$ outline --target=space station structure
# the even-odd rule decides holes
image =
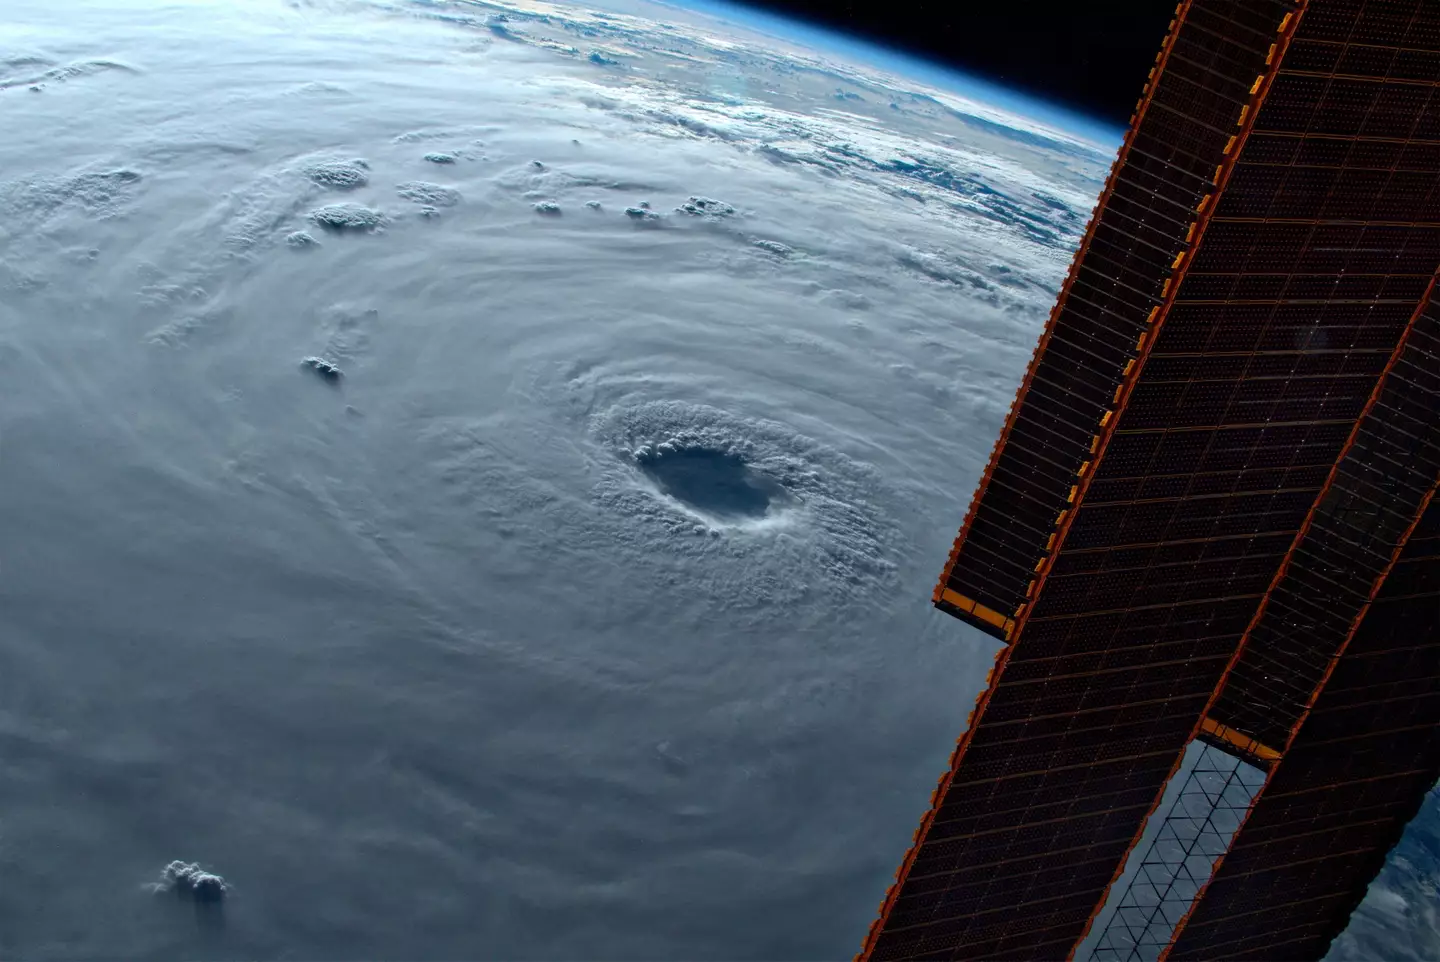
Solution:
[[[934,605],[999,641],[995,664],[863,945],[860,960],[948,959],[1116,961],[1321,958],[1440,776],[1440,112],[1440,3],[1435,0],[1186,0],[1177,9],[1110,174],[935,590]]]

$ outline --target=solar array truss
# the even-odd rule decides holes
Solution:
[[[1214,862],[1226,852],[1265,779],[1264,772],[1222,748],[1200,743],[1196,763],[1187,771],[1171,804],[1155,815],[1159,828],[1147,846],[1145,840],[1130,856],[1140,864],[1119,894],[1108,920],[1103,913],[1095,918],[1100,931],[1091,933],[1095,941],[1089,962],[1155,962],[1168,947],[1177,924],[1187,915],[1199,892],[1210,879]]]
[[[1188,0],[1182,3],[934,595],[936,606],[1006,643],[861,952],[864,958],[1065,958],[1084,937],[1189,743],[1197,737],[1270,773],[1244,824],[1165,950],[1174,958],[1315,956],[1339,928],[1437,772],[1428,711],[1440,711],[1433,670],[1440,670],[1432,512],[1419,521],[1440,476],[1440,357],[1433,278],[1440,261],[1440,5],[1430,0]]]

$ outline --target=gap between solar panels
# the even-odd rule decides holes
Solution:
[[[1140,841],[1073,958],[1074,962],[1156,962],[1170,942],[1178,925],[1213,872],[1217,860],[1226,852],[1266,778],[1266,771],[1215,745],[1197,740],[1190,743],[1181,766],[1167,788],[1161,802],[1145,824]]]

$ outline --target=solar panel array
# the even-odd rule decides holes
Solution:
[[[1290,552],[1208,714],[1210,719],[1283,752],[1391,565],[1395,554],[1440,475],[1440,305],[1431,299],[1410,330],[1375,399],[1349,441],[1295,549]]]
[[[1279,762],[1249,816],[1170,952],[1172,962],[1235,959],[1319,959],[1340,931],[1440,773],[1440,569],[1440,498],[1434,498],[1283,759]]]
[[[861,953],[870,959],[1064,957],[1085,932],[1189,740],[1198,734],[1281,773],[1275,760],[1386,565],[1423,495],[1423,468],[1390,482],[1393,453],[1433,390],[1396,349],[1429,338],[1416,314],[1440,259],[1440,97],[1431,102],[1440,76],[1440,7],[1417,0],[1191,0],[1182,6],[936,592],[936,606],[1008,641]],[[1331,633],[1297,648],[1294,593],[1314,592],[1338,577],[1350,601],[1309,616]],[[1412,382],[1405,402],[1376,395],[1385,371]],[[1371,440],[1355,432],[1365,411],[1384,413]],[[1231,664],[1248,631],[1255,651]],[[1208,893],[1191,924],[1204,927]],[[1228,693],[1203,717],[1225,678]]]
[[[1230,541],[1175,537],[1168,569],[1153,557],[1166,524],[1146,497],[1120,525],[1114,515],[1130,501],[1116,486],[1150,474],[1142,447],[1168,441],[1163,429],[1123,442],[1116,458],[1101,447],[1124,436],[1123,400],[1175,286],[1174,277],[1227,165],[1234,162],[1234,137],[1253,114],[1293,22],[1292,5],[1274,0],[1193,0],[1181,9],[1002,436],[939,589],[939,606],[1001,637],[1013,636],[1016,619],[1028,618],[1024,633],[1007,649],[966,733],[866,944],[875,959],[910,958],[937,952],[978,959],[1063,954],[1080,934],[1180,753],[1262,591],[1178,610],[1172,602],[1127,607],[1128,597],[1090,605],[1088,592],[1117,596],[1133,585],[1137,571],[1170,576],[1172,594],[1198,564],[1234,567]],[[1102,492],[1092,508],[1079,493],[1085,484]],[[1062,524],[1071,536],[1056,556]]]
[[[1248,819],[1178,937],[1171,959],[1318,958],[1342,928],[1391,848],[1440,774],[1440,501],[1434,498],[1440,483],[1440,305],[1433,283],[1306,527],[1270,592],[1209,712],[1211,718],[1283,752]]]

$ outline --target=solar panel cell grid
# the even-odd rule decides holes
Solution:
[[[1004,471],[997,469],[992,479],[995,504],[1006,512],[1008,516],[1018,521],[1032,526],[1039,532],[1050,527],[1055,513],[1061,505],[1057,501],[1046,504],[1037,501],[1037,497],[1044,497],[1048,492],[1037,492],[1028,484],[1026,475],[1007,466]]]
[[[1017,850],[1011,857],[979,865],[964,864],[957,854],[961,847],[953,842],[938,843],[916,860],[911,873],[918,879],[947,874],[951,875],[950,890],[963,887],[982,899],[972,898],[968,914],[975,915],[997,910],[1005,904],[1014,904],[1016,895],[1035,884],[1037,877],[1045,874],[1047,857],[1052,862],[1058,857],[1062,857],[1073,866],[1082,865],[1088,861],[1103,857],[1115,845],[1088,841],[1083,845],[1075,845],[1072,840],[1070,844],[1050,848],[1048,856],[1036,854],[1034,849]],[[897,902],[896,909],[902,909],[915,898],[907,892]]]
[[[999,516],[976,519],[973,529],[981,542],[988,544],[994,554],[1020,564],[1023,570],[1029,570],[1031,553],[1022,548],[1023,539],[1044,534],[1043,529],[1028,524],[1026,518],[1013,515],[1008,517]],[[1003,496],[997,493],[997,500]]]
[[[1350,34],[1365,0],[1327,0],[1322,3],[1307,5],[1303,17],[1303,30],[1297,39],[1346,42],[1350,38]]]
[[[1043,384],[1071,393],[1078,403],[1100,408],[1111,398],[1118,380],[1106,370],[1096,370],[1095,361],[1118,360],[1122,352],[1108,352],[1108,357],[1099,357],[1084,348],[1094,344],[1093,338],[1087,336],[1076,345],[1067,339],[1053,338],[1050,343],[1055,346],[1054,363],[1036,371],[1034,383]]]
[[[1302,39],[1297,38],[1291,45],[1286,55],[1283,73],[1312,72],[1327,74],[1334,70],[1346,48],[1337,43]]]
[[[1409,804],[1407,800],[1394,798],[1392,788],[1378,797],[1354,792],[1346,793],[1353,803],[1344,808],[1295,805],[1292,817],[1265,825],[1247,824],[1246,833],[1248,844],[1259,847],[1282,839],[1318,832],[1325,832],[1359,822],[1368,823],[1380,820],[1393,819],[1406,811]],[[1367,784],[1363,783],[1355,787],[1368,788]]]
[[[1413,8],[1413,18],[1410,22],[1402,41],[1402,45],[1408,47],[1417,47],[1431,51],[1440,51],[1440,17],[1434,9],[1422,3],[1417,3]]]
[[[1104,399],[1090,391],[1077,395],[1070,395],[1047,378],[1037,374],[1027,395],[1027,402],[1034,405],[1033,412],[1034,416],[1046,418],[1068,436],[1091,429],[1105,407]],[[1067,474],[1073,478],[1073,468]]]
[[[1125,167],[1115,174],[1116,183],[1121,182],[1170,197],[1181,196],[1188,193],[1198,197],[1213,185],[1213,167],[1206,167],[1203,163],[1204,158],[1187,155],[1175,157],[1173,145],[1155,139],[1152,144],[1158,152],[1154,153],[1144,150],[1138,142],[1132,144]]]
[[[1215,537],[1296,529],[1313,499],[1313,491],[1235,495],[1219,500],[1155,502],[1121,505],[1081,506],[1067,542],[1073,548],[1097,547],[1101,545],[1142,543],[1163,540]]]
[[[1387,172],[1405,168],[1404,162],[1407,145],[1404,141],[1368,140],[1314,134],[1301,138],[1297,165],[1306,166],[1345,168],[1352,171]],[[1422,167],[1410,172],[1427,173],[1429,168]]]
[[[1382,92],[1381,86],[1371,79],[1328,77],[1323,82],[1323,93],[1309,115],[1305,117],[1305,129],[1313,133],[1327,133],[1344,134],[1359,131],[1372,136],[1395,136],[1400,132],[1389,130],[1382,132],[1369,130],[1379,111],[1375,109]],[[1310,90],[1305,90],[1302,94],[1297,92],[1297,104],[1310,104]],[[1406,130],[1414,124],[1413,109],[1405,120]],[[1268,129],[1267,117],[1258,122]]]
[[[1249,562],[1257,565],[1265,563],[1264,558],[1277,558],[1289,548],[1291,539],[1288,535],[1271,535],[1253,539],[1243,538],[1180,542],[1093,551],[1061,550],[1051,571],[1051,579],[1079,577],[1109,571],[1122,572],[1206,563],[1227,564],[1233,565],[1247,563],[1247,559],[1262,559]],[[1164,639],[1157,639],[1156,644],[1164,644]]]
[[[1279,765],[1207,894],[1175,945],[1171,960],[1253,957],[1317,957],[1342,927],[1380,862],[1440,773],[1440,700],[1434,693],[1440,685],[1440,641],[1434,625],[1440,590],[1416,598],[1399,572],[1432,568],[1440,585],[1440,557],[1431,557],[1431,529],[1440,526],[1440,508],[1433,500],[1311,712],[1287,755]],[[1301,839],[1307,839],[1315,861],[1305,869],[1259,871],[1306,854]],[[1308,941],[1278,942],[1275,932],[1309,931]],[[1281,944],[1304,954],[1281,954]]]
[[[1432,137],[1440,128],[1426,117],[1424,110],[1434,93],[1429,87],[1407,84],[1386,84],[1375,99],[1361,130],[1365,136],[1376,137],[1407,138],[1414,136],[1425,138]]]
[[[1010,935],[1011,927],[1002,922],[978,922],[967,918],[953,921],[941,920],[919,932],[901,930],[882,938],[874,956],[878,959],[952,959],[955,941],[962,938],[983,952],[979,957],[996,960],[1033,957],[1036,944],[1051,944],[1057,925]],[[1054,917],[1065,919],[1073,917],[1078,910],[1062,903],[1051,909]]]
[[[1054,606],[1046,610],[1055,614],[1128,607],[1133,603],[1162,604],[1180,603],[1228,595],[1259,595],[1268,584],[1275,560],[1273,556],[1264,560],[1269,569],[1258,573],[1238,570],[1232,562],[1221,567],[1196,565],[1188,569],[1168,569],[1146,572],[1142,575],[1129,571],[1086,576],[1047,583],[1047,590]]]
[[[1398,565],[1387,579],[1387,584],[1393,579],[1396,590],[1404,594],[1440,593],[1440,567],[1432,564],[1418,565]]]
[[[1065,427],[1070,422],[1053,417],[1053,411],[1042,403],[1037,404],[1027,412],[1025,420],[1016,422],[1010,436],[1018,443],[1032,446],[1037,451],[1048,453],[1057,458],[1069,459],[1078,457],[1088,451],[1088,439],[1083,441],[1073,430]]]
[[[1054,483],[1057,488],[1060,481],[1068,479],[1072,473],[1050,456],[1052,452],[1026,447],[1017,447],[1013,453],[1010,461],[1003,466],[997,465],[996,475],[1018,479],[1033,478],[1043,478]],[[1020,492],[1024,497],[1033,500],[1036,494],[1028,486]],[[1002,467],[1006,474],[1001,474]]]
[[[1053,802],[1034,804],[1027,809],[1029,818],[1036,823],[1084,816],[1101,811],[1117,811],[1149,806],[1151,799],[1145,790],[1127,789],[1123,786],[1115,790],[1103,792],[1094,791],[1083,797],[1061,803]],[[1014,822],[1013,814],[947,805],[938,811],[931,829],[931,837],[937,842],[953,838],[978,834],[1002,832]],[[924,891],[924,885],[917,880],[917,891]]]
[[[1412,640],[1413,647],[1404,647],[1378,652],[1356,652],[1354,642],[1327,685],[1327,696],[1337,704],[1344,704],[1352,691],[1365,691],[1373,686],[1396,682],[1413,682],[1427,684],[1430,678],[1440,676],[1440,645],[1428,644],[1422,635]],[[1387,589],[1400,594],[1419,593],[1412,590],[1416,585],[1392,584],[1387,578]],[[1407,567],[1435,574],[1432,565],[1400,565],[1392,577]],[[1440,595],[1440,581],[1427,586],[1430,593]]]
[[[1206,161],[1211,155],[1206,144],[1197,144],[1192,138],[1180,143],[1161,135],[1159,130],[1152,131],[1147,128],[1134,134],[1129,153],[1148,160],[1158,161],[1171,166],[1180,174],[1210,182],[1214,174],[1214,164]],[[1172,219],[1183,224],[1184,211],[1172,210],[1165,214]],[[1183,185],[1188,182],[1183,176],[1179,183]],[[1128,213],[1122,206],[1119,210],[1123,213]]]
[[[1285,278],[1259,279],[1258,286],[1257,281],[1226,274],[1198,274],[1186,277],[1185,293],[1188,297],[1200,300],[1257,299],[1271,299],[1278,295],[1284,285]]]
[[[1284,15],[1295,8],[1295,4],[1266,0],[1200,0],[1190,5],[1186,13],[1188,25],[1232,43],[1246,51],[1271,42],[1275,39],[1276,26]]]
[[[1077,712],[1069,712],[1021,720],[997,728],[986,744],[998,745],[1008,742],[1025,742],[1027,748],[1042,753],[1055,747],[1055,740],[1062,740],[1073,745],[1093,742],[1112,727],[1117,734],[1139,738],[1145,734],[1145,726],[1151,723],[1154,712],[1153,706],[1139,706],[1120,704]],[[1103,670],[1104,675],[1133,670],[1135,665]]]
[[[1082,801],[1094,798],[1109,798],[1118,792],[1131,791],[1150,786],[1167,771],[1171,760],[1158,757],[1104,762],[1093,765],[1069,766],[1060,770],[1037,771],[995,780],[972,780],[956,784],[946,795],[941,810],[953,813],[987,812],[991,818],[991,830],[1000,830],[1023,823],[1031,817],[1030,813],[1064,798]],[[1062,795],[1055,792],[1062,786],[1073,790]]]
[[[1237,494],[1282,489],[1307,489],[1318,490],[1327,472],[1327,465],[1317,465],[1262,469],[1224,473],[1200,474],[1191,477],[1189,492],[1198,496],[1226,493]],[[1140,492],[1147,497],[1151,493],[1148,487]]]
[[[1248,88],[1240,78],[1233,78],[1227,83],[1217,83],[1200,72],[1186,70],[1183,64],[1167,73],[1166,82],[1158,87],[1154,96],[1153,105],[1175,112],[1191,123],[1201,124],[1228,135],[1233,124],[1235,115],[1248,98]],[[1202,78],[1209,83],[1196,82],[1192,77]]]
[[[1400,49],[1391,67],[1392,77],[1428,82],[1440,81],[1440,53],[1415,49]]]
[[[1201,660],[1222,657],[1228,658],[1233,650],[1233,639],[1227,639],[1222,636],[1214,636],[1207,639],[1189,639],[1123,648],[1055,655],[1048,658],[1032,659],[1007,666],[1006,677],[1014,681],[1022,681],[1045,677],[1050,674],[1071,673],[1080,674],[1159,664],[1170,664],[1185,660]]]
[[[1162,606],[1150,609],[1131,609],[1125,612],[1091,614],[1030,621],[1033,632],[1025,650],[1036,658],[1127,648],[1145,644],[1160,636],[1178,641],[1190,642],[1198,648],[1207,647],[1217,638],[1228,636],[1232,644],[1244,628],[1255,606],[1255,597],[1232,596],[1221,599],[1209,599],[1181,606]],[[1022,652],[1017,648],[1010,662],[1015,662]],[[1145,619],[1140,616],[1156,613],[1160,617]]]
[[[1143,477],[1148,469],[1162,474],[1188,464],[1197,473],[1240,470],[1250,467],[1287,467],[1291,462],[1331,464],[1351,425],[1318,425],[1311,423],[1143,433],[1123,431],[1116,435],[1106,453],[1106,481],[1112,475],[1128,478]]]
[[[1138,240],[1119,225],[1110,224],[1106,230],[1097,230],[1092,238],[1088,262],[1097,270],[1112,278],[1143,283],[1145,279],[1166,268],[1173,259],[1179,245],[1160,247]]]
[[[1423,770],[1376,779],[1343,781],[1331,787],[1313,786],[1307,791],[1286,793],[1280,790],[1283,786],[1272,784],[1272,792],[1265,805],[1253,811],[1245,827],[1246,839],[1254,831],[1256,839],[1274,838],[1309,831],[1312,824],[1322,826],[1338,824],[1352,818],[1372,819],[1386,813],[1394,815],[1413,809],[1415,790],[1422,792],[1430,787],[1429,783],[1422,784]]]
[[[989,572],[994,579],[1017,580],[1026,577],[1029,568],[1013,549],[1008,554],[994,551],[979,544],[970,546],[978,555],[971,560],[977,574]],[[986,597],[978,599],[989,603]],[[993,599],[993,595],[986,596]]]
[[[1178,37],[1167,61],[1167,73],[1182,77],[1209,88],[1220,94],[1233,96],[1242,102],[1248,95],[1242,78],[1245,72],[1244,60],[1247,56],[1244,47],[1218,35],[1200,30],[1191,30]]]
[[[1348,45],[1343,47],[1330,46],[1340,52],[1334,63],[1334,72],[1341,74],[1384,78],[1388,74],[1397,52],[1395,48],[1387,46]],[[1295,62],[1287,56],[1287,69]]]
[[[1055,897],[1055,887],[1033,872],[1023,872],[1019,874],[986,878],[968,878],[957,883],[940,875],[917,879],[917,892],[909,893],[896,904],[894,929],[901,931],[908,927],[933,924],[940,921],[965,922],[973,929],[997,931],[990,927],[997,921],[994,917],[978,916],[968,910],[979,899],[997,902],[1003,898],[1036,900]],[[1077,876],[1103,871],[1103,859],[1097,858],[1095,849],[1068,852],[1077,863]],[[925,891],[920,891],[921,885],[932,882],[945,884],[935,884]]]
[[[1408,300],[1412,303],[1420,298],[1428,284],[1428,278],[1417,274],[1408,275],[1392,275],[1384,278],[1377,291],[1377,296],[1394,299]],[[1337,286],[1338,296],[1348,296],[1352,288],[1356,290],[1369,289],[1362,283],[1360,278],[1344,278]]]
[[[1368,864],[1373,856],[1370,852],[1320,860],[1303,866],[1291,866],[1255,880],[1272,888],[1283,888],[1292,899],[1283,904],[1247,902],[1239,891],[1217,885],[1211,888],[1218,907],[1234,910],[1227,925],[1210,934],[1217,948],[1228,945],[1251,944],[1263,939],[1262,932],[1272,938],[1275,932],[1297,928],[1292,906],[1310,910],[1315,901],[1329,901],[1339,895],[1334,880]],[[1306,911],[1301,927],[1312,924],[1313,916]]]
[[[1390,691],[1375,692],[1370,700],[1345,706],[1338,706],[1326,712],[1314,714],[1305,723],[1314,726],[1316,738],[1337,738],[1354,731],[1388,727],[1401,728],[1423,724],[1440,713],[1440,694],[1430,692],[1405,694],[1406,687],[1397,683]],[[1426,683],[1433,684],[1433,680],[1427,678]]]
[[[1192,668],[1163,673],[1169,677],[1153,678],[1142,669],[1130,669],[1096,678],[1053,677],[1042,683],[1008,686],[1003,704],[997,707],[994,714],[987,713],[990,725],[995,726],[1042,716],[1061,715],[1119,707],[1129,699],[1154,702],[1185,693],[1190,680],[1200,669]],[[1009,759],[997,759],[1013,766],[982,776],[978,767],[973,774],[975,778],[994,777],[1047,767],[1024,760],[1016,749]],[[1005,742],[1005,733],[976,735],[969,750],[976,752],[977,766],[980,759],[989,757],[989,746]],[[1042,756],[1050,751],[1050,746],[1040,741],[1024,750]],[[1118,757],[1133,753],[1127,748],[1117,747],[1103,757]],[[1152,706],[1152,717],[1162,711]]]
[[[1132,357],[1135,339],[1141,329],[1141,320],[1115,311],[1113,304],[1107,305],[1091,291],[1081,288],[1068,300],[1066,315],[1052,328],[1051,339],[1071,346],[1087,355],[1086,363],[1096,370],[1096,374],[1113,383],[1118,383],[1124,363]]]
[[[1173,110],[1157,109],[1147,113],[1144,131],[1135,140],[1136,149],[1147,156],[1161,158],[1181,167],[1193,175],[1208,178],[1213,175],[1214,165],[1210,165],[1207,173],[1204,159],[1215,156],[1215,140],[1222,137],[1211,128],[1191,125],[1183,114]],[[1181,216],[1184,212],[1174,211],[1170,216]]]
[[[996,874],[980,872],[968,888],[947,884],[940,891],[954,894],[925,893],[917,879],[916,900],[907,904],[914,907],[933,906],[948,915],[960,915],[968,906],[967,901],[973,894],[973,889],[1002,881],[1013,863],[1008,860],[1017,852],[1032,852],[1043,846],[1057,852],[1070,848],[1068,841],[1077,837],[1092,839],[1097,843],[1127,843],[1136,814],[1129,810],[1105,810],[1098,812],[1042,822],[1038,820],[1013,833],[992,833],[952,839],[944,843],[944,849],[957,865],[996,866]],[[1044,878],[1011,883],[1014,888],[1028,888],[1032,897],[1048,882]],[[937,882],[944,879],[944,874],[934,877]],[[1091,870],[1104,870],[1102,865]]]
[[[1311,120],[1323,98],[1328,85],[1328,79],[1302,74],[1287,73],[1282,71],[1273,83],[1256,120],[1257,129],[1268,132],[1280,132],[1301,133],[1311,129]]]

